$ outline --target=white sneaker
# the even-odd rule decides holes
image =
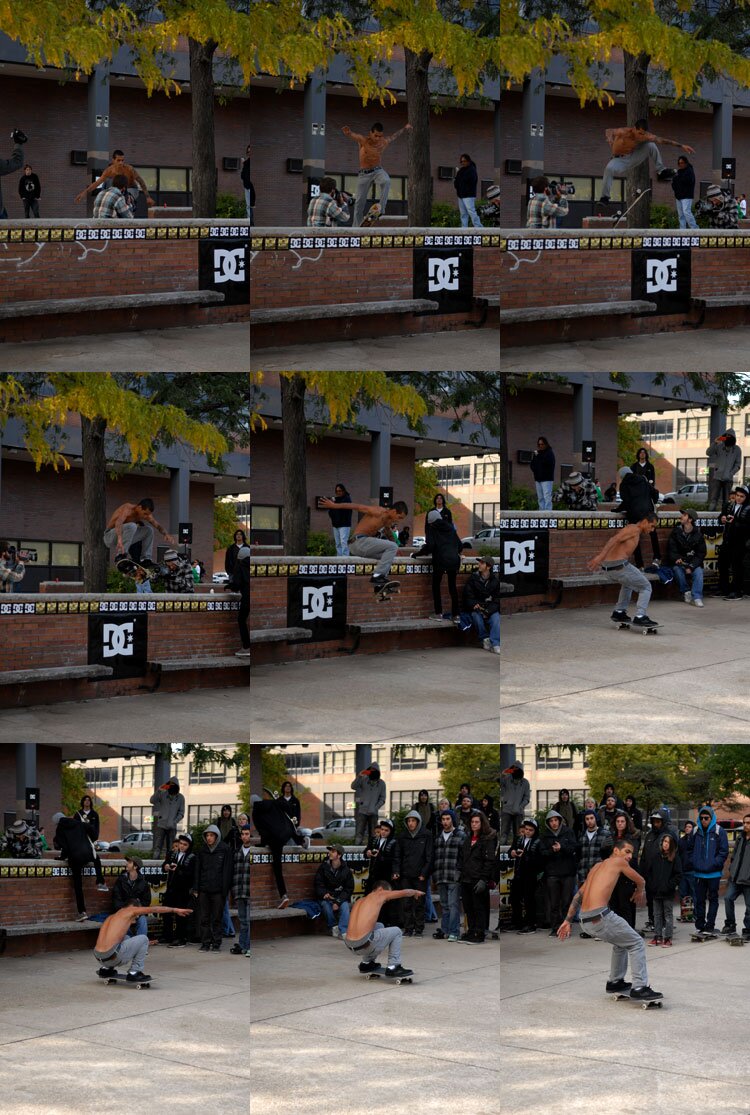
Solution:
[[[702,608],[703,606],[704,608],[704,601],[701,599],[694,599],[693,602],[694,606]]]
[[[501,649],[499,645],[491,647],[492,651],[492,652],[499,655],[501,651]]]
[[[686,603],[691,603],[693,598],[691,591],[687,591],[683,593],[683,598]]]
[[[101,892],[108,892],[109,889],[106,884],[99,884],[96,889]]]
[[[289,906],[290,900],[288,896],[284,895],[276,908],[280,909],[284,909]]]
[[[337,925],[332,928],[332,936],[335,938],[341,938],[341,933],[340,929],[338,925]]]
[[[79,922],[83,922],[87,920],[88,920],[88,913],[84,912],[77,916],[76,921]]]
[[[484,650],[489,651],[491,648],[491,643],[490,638],[484,638],[482,644]]]

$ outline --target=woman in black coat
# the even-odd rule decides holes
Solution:
[[[428,531],[425,545],[414,553],[414,557],[430,554],[432,558],[432,583],[435,619],[443,619],[441,591],[441,584],[444,573],[447,577],[452,610],[451,617],[454,622],[458,623],[460,609],[457,591],[456,579],[461,563],[462,544],[452,523],[442,517],[441,511],[436,508],[428,514]]]
[[[240,548],[248,545],[245,533],[242,529],[235,530],[233,544],[227,550],[225,556],[225,571],[231,579],[237,560],[237,555]]]
[[[492,880],[496,839],[484,814],[477,809],[471,814],[470,830],[459,851],[461,898],[468,925],[467,932],[461,935],[461,940],[483,944],[489,924],[490,900],[489,884]]]
[[[653,465],[650,461],[648,451],[642,446],[637,452],[636,459],[630,467],[633,474],[645,476],[652,490],[654,504],[658,499],[658,493],[655,488],[655,470]]]
[[[286,813],[296,828],[299,827],[301,816],[301,806],[298,798],[294,795],[292,783],[289,780],[282,783],[280,792],[280,796],[277,801],[282,810]]]
[[[452,524],[452,513],[446,505],[444,496],[438,492],[433,499],[433,510],[438,510],[442,518]],[[425,539],[429,541],[430,532],[429,515],[429,511],[425,518],[425,524],[424,529]]]
[[[476,210],[476,198],[478,190],[478,174],[476,165],[468,153],[462,153],[459,159],[459,164],[454,180],[454,187],[456,191],[461,222],[461,227],[468,228],[470,218],[474,227],[483,227]]]

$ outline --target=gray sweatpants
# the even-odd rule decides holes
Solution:
[[[655,143],[651,142],[639,144],[630,154],[611,158],[606,166],[603,179],[602,194],[610,198],[614,174],[625,176],[629,170],[650,158],[654,161],[657,173],[661,172],[665,167],[661,157],[659,149]]]
[[[371,559],[377,562],[373,575],[387,577],[398,550],[398,544],[391,540],[367,536],[360,536],[349,543],[350,554],[354,556]]]
[[[121,530],[124,547],[126,554],[134,543],[138,541],[142,541],[141,557],[153,560],[153,553],[154,531],[149,523],[124,523]],[[110,528],[105,531],[103,538],[104,544],[109,548],[117,544],[117,533],[114,528]]]
[[[610,980],[614,982],[626,978],[629,954],[633,989],[638,989],[648,984],[645,944],[644,939],[622,918],[611,910],[592,926],[582,918],[582,928],[588,932],[592,932],[601,940],[609,942],[613,947],[610,974]],[[593,911],[586,911],[587,915]]]
[[[617,610],[626,610],[630,604],[632,593],[637,593],[636,615],[641,616],[646,614],[652,591],[651,583],[643,573],[628,561],[620,569],[609,569],[603,565],[602,570],[610,580],[621,585],[621,589],[616,606]]]
[[[402,929],[396,927],[385,927],[383,923],[377,922],[374,929],[372,942],[368,948],[354,954],[363,962],[370,962],[376,960],[379,954],[387,947],[388,951],[388,966],[396,966],[400,964],[401,956]],[[351,944],[356,945],[358,941],[349,942],[344,939],[347,946],[352,951]]]
[[[390,188],[390,177],[381,166],[366,173],[358,174],[354,213],[352,225],[357,227],[361,226],[367,204],[368,195],[373,183],[380,186],[380,197],[379,202],[381,209],[381,217],[385,214]]]
[[[94,950],[94,954],[99,962],[109,967],[117,967],[128,964],[130,972],[143,972],[148,952],[149,940],[147,935],[136,935],[132,937],[125,937],[118,947],[115,957],[103,961],[101,956],[107,954],[98,954],[98,950]]]

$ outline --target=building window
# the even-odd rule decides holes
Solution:
[[[402,809],[407,808],[411,811],[418,799],[418,791],[394,791],[390,793],[390,803],[389,807],[391,816]],[[443,795],[439,788],[431,789],[427,787],[422,787],[428,790],[429,800],[437,811],[438,801]]]
[[[188,206],[192,204],[192,169],[187,167],[137,167],[136,169],[143,179],[153,200],[157,206],[166,205]]]
[[[696,439],[707,440],[710,435],[710,420],[709,416],[703,416],[699,417],[678,418],[678,431],[677,436],[678,440],[692,440]]]
[[[474,481],[475,485],[485,486],[492,485],[499,485],[500,477],[500,466],[499,461],[482,461],[474,465]]]
[[[285,764],[288,774],[293,774],[298,778],[303,774],[319,774],[320,770],[319,753],[284,753]]]
[[[227,782],[227,767],[222,763],[212,762],[205,765],[199,770],[195,769],[191,762],[189,780],[190,785],[201,785]]]
[[[685,483],[696,482],[706,482],[708,473],[707,458],[704,456],[699,458],[678,458],[676,462],[677,484],[679,486]]]
[[[136,788],[151,787],[153,780],[153,766],[142,765],[131,762],[124,765],[122,769],[122,784],[123,788]]]
[[[658,419],[656,420],[643,420],[639,422],[642,439],[647,442],[652,442],[660,440],[669,440],[673,439],[674,423],[673,419]]]
[[[220,816],[221,809],[224,804],[231,804],[226,802],[218,804],[210,804],[192,805],[188,807],[187,823],[189,828],[201,824],[215,823]],[[235,820],[239,813],[243,811],[242,803],[238,803],[232,807],[233,809],[233,814]]]
[[[402,755],[392,757],[391,770],[420,770],[443,767],[441,752],[426,754],[417,747],[407,747]]]
[[[537,759],[537,769],[580,769],[587,765],[584,758],[580,752],[571,753],[568,749],[557,745],[549,747],[547,754],[540,754]]]
[[[335,774],[354,773],[355,769],[355,757],[356,753],[354,749],[340,750],[328,748],[324,753],[324,773]]]
[[[537,803],[536,810],[549,810],[559,799],[559,790],[549,790],[545,791],[537,791],[536,795]],[[575,804],[578,809],[582,808],[586,797],[590,796],[587,788],[570,788],[571,801]]]
[[[480,503],[474,504],[473,511],[473,523],[472,532],[475,534],[481,530],[500,526],[500,501],[493,503]]]
[[[251,505],[249,513],[249,523],[252,543],[270,545],[282,545],[281,517],[283,509],[279,506],[273,506]]]
[[[452,487],[465,485],[469,485],[471,481],[471,464],[461,465],[437,466],[437,478],[438,486],[445,487]]]
[[[324,824],[331,820],[339,818],[348,817],[354,818],[355,814],[355,806],[353,794],[350,790],[349,793],[324,793]]]
[[[118,783],[118,768],[114,767],[92,767],[85,768],[85,774],[88,787],[96,792],[101,788],[110,787],[117,787]]]
[[[152,827],[153,817],[150,804],[149,806],[133,807],[123,807],[122,812],[122,830],[121,835],[123,838],[134,832],[145,831],[150,831]]]

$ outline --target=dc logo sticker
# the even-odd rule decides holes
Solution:
[[[657,259],[647,259],[646,264],[646,293],[669,292],[677,292],[677,257],[663,260]]]
[[[428,291],[432,293],[442,290],[458,291],[459,287],[459,256],[445,258],[433,257],[429,258],[427,271],[428,279]]]
[[[318,588],[313,586],[304,586],[302,590],[302,620],[329,619],[333,618],[333,585],[329,585]]]
[[[504,544],[504,571],[506,575],[512,575],[518,573],[533,573],[535,569],[535,540],[531,539],[523,542],[518,542],[506,540]]]
[[[245,249],[241,247],[236,249],[223,249],[215,248],[213,253],[214,269],[214,280],[217,284],[229,281],[236,282],[245,282]]]
[[[310,188],[310,195],[311,199],[320,196],[320,187],[318,183],[311,183]]]
[[[132,621],[121,624],[104,623],[102,631],[103,647],[103,654],[105,658],[122,655],[127,656],[133,656],[134,623]]]

